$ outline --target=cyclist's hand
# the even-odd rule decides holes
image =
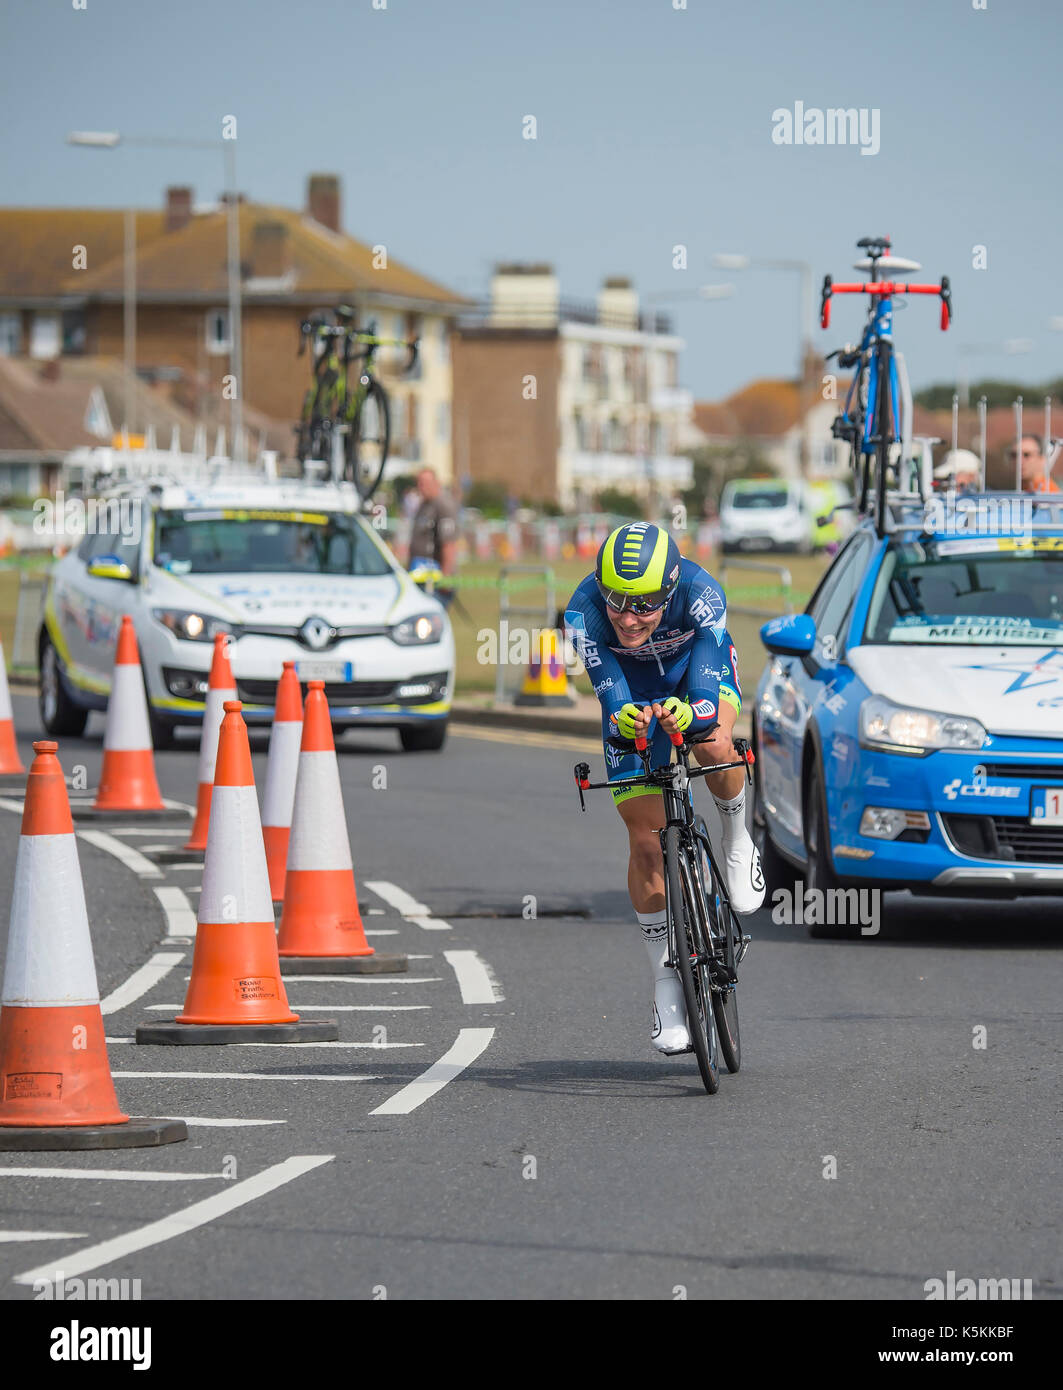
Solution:
[[[623,738],[633,740],[646,736],[654,712],[648,705],[640,710],[634,703],[629,702],[624,704],[616,714],[616,721],[618,732]]]
[[[675,696],[671,696],[653,708],[655,712],[659,711],[658,716],[663,729],[670,736],[676,733],[682,734],[689,728],[694,718],[693,711],[688,703]]]

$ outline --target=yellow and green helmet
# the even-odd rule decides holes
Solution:
[[[613,531],[600,548],[597,557],[595,575],[599,590],[606,603],[616,611],[652,612],[664,607],[678,584],[681,558],[677,545],[668,533],[652,523],[638,522],[622,526]]]

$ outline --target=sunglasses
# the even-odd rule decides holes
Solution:
[[[1037,451],[1027,450],[1023,450],[1022,455],[1022,459],[1032,459],[1038,457]],[[1016,461],[1018,456],[1016,451],[1013,449],[1008,451],[1007,457],[1009,461]]]
[[[617,613],[626,611],[639,615],[648,615],[659,611],[665,607],[671,594],[659,592],[647,595],[633,595],[621,594],[608,588],[597,580],[599,590],[606,604]]]

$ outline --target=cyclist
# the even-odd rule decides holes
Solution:
[[[643,766],[636,753],[613,748],[608,738],[648,737],[655,766],[670,760],[670,733],[694,734],[716,721],[720,726],[713,738],[695,747],[692,754],[700,765],[737,760],[731,737],[741,700],[735,648],[726,627],[726,601],[717,583],[697,564],[681,557],[675,541],[657,525],[636,522],[614,530],[598,551],[595,572],[581,582],[566,607],[565,626],[601,703],[609,781],[640,775]],[[675,969],[667,966],[667,926],[663,862],[658,833],[665,823],[660,791],[642,787],[614,789],[613,798],[629,833],[628,889],[649,955],[654,979],[653,1044],[668,1055],[691,1050],[681,984]],[[728,892],[737,913],[751,913],[763,904],[764,885],[759,856],[745,825],[745,773],[741,767],[707,777],[723,826],[723,860]]]

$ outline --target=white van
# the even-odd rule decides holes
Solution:
[[[724,554],[740,551],[790,550],[805,554],[812,550],[815,521],[809,488],[803,481],[777,478],[735,479],[724,486],[720,508],[721,547]]]

